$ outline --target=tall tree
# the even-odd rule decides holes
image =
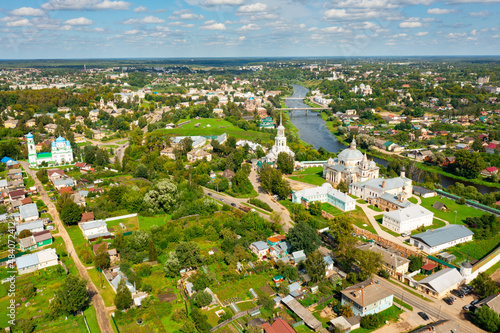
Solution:
[[[474,288],[477,293],[484,297],[491,295],[497,292],[498,291],[498,287],[495,281],[493,281],[489,275],[485,272],[481,272],[471,283],[471,286]]]
[[[110,267],[110,260],[108,252],[106,243],[102,243],[104,244],[101,244],[96,252],[96,255],[94,261],[95,266],[101,270],[106,269]]]
[[[58,317],[62,313],[68,315],[76,313],[78,311],[83,310],[88,306],[90,299],[86,286],[87,282],[81,277],[74,275],[68,275],[63,283],[56,292],[53,300],[50,305],[50,312],[54,318]]]
[[[477,325],[481,328],[488,332],[497,332],[500,326],[500,318],[497,313],[493,310],[486,306],[483,306],[475,311],[475,315],[474,320]]]
[[[119,283],[115,297],[114,301],[115,305],[118,310],[122,310],[127,309],[132,305],[133,301],[131,293],[128,287],[126,286],[125,279],[122,278]]]
[[[321,281],[325,278],[325,272],[326,266],[323,257],[324,256],[317,250],[308,255],[305,264],[308,273],[314,283]]]
[[[149,256],[149,260],[150,262],[157,261],[157,259],[158,257],[156,248],[152,239],[149,242],[149,250],[148,252]]]
[[[82,214],[81,213],[79,206],[70,199],[64,202],[61,209],[61,218],[65,225],[69,226],[78,224],[78,223],[81,219]]]
[[[294,158],[289,154],[285,152],[281,152],[278,156],[277,161],[277,166],[280,171],[284,174],[290,174],[293,172],[294,168]]]
[[[294,251],[298,251],[303,250],[306,254],[310,254],[319,248],[321,241],[315,229],[305,222],[298,222],[294,227],[289,230],[287,237],[287,239],[293,247]]]

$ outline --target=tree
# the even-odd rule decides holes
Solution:
[[[66,200],[63,204],[61,210],[61,218],[65,225],[69,226],[78,224],[78,222],[80,222],[82,214],[81,213],[79,206],[71,200]]]
[[[410,259],[409,270],[412,272],[419,270],[423,265],[423,260],[422,256],[418,255],[417,256],[413,255],[410,255],[408,259]]]
[[[498,291],[498,287],[495,281],[493,281],[489,275],[485,272],[481,272],[471,283],[471,286],[474,288],[477,293],[484,297],[491,295],[497,292]]]
[[[457,175],[470,179],[474,179],[478,177],[480,172],[484,169],[486,165],[479,152],[475,152],[471,153],[467,150],[458,150],[455,154],[455,162],[448,165],[451,172]]]
[[[94,262],[95,266],[101,270],[106,269],[110,267],[110,260],[108,252],[106,243],[102,243],[104,244],[101,244],[96,252],[96,256],[94,260]]]
[[[347,193],[348,189],[348,185],[342,180],[338,183],[337,187],[337,191],[338,190],[343,193]]]
[[[317,201],[309,203],[309,211],[311,215],[317,216],[321,215],[322,209],[322,204],[320,201]]]
[[[308,273],[311,278],[312,282],[315,283],[320,281],[324,279],[326,266],[323,257],[320,252],[316,250],[308,255],[305,264]]]
[[[299,279],[300,275],[300,274],[297,267],[289,264],[284,264],[280,270],[281,275],[286,279],[291,281],[295,281]]]
[[[289,154],[285,152],[281,152],[278,156],[277,161],[277,166],[280,171],[284,174],[290,174],[293,172],[294,168],[294,158]]]
[[[379,314],[370,314],[372,315],[367,315],[361,318],[361,320],[360,324],[362,328],[367,329],[373,329],[378,328],[381,324],[381,318]]]
[[[157,259],[158,257],[156,248],[152,239],[150,239],[149,244],[149,250],[148,252],[149,256],[149,260],[150,262],[157,261]]]
[[[200,308],[202,308],[209,305],[213,300],[211,294],[205,291],[201,291],[199,292],[198,292],[193,301],[194,301],[194,304]]]
[[[375,274],[379,271],[382,266],[382,258],[381,254],[376,252],[370,251],[357,250],[356,256],[357,262],[359,267],[363,273],[369,276]]]
[[[114,302],[115,305],[118,310],[122,310],[127,309],[133,304],[133,301],[131,293],[129,289],[126,284],[125,279],[122,278],[119,283],[115,297]]]
[[[55,293],[54,299],[50,304],[50,312],[54,319],[63,314],[70,315],[85,309],[89,305],[90,297],[86,287],[87,283],[83,278],[75,275],[68,275],[63,283]]]
[[[203,259],[201,255],[200,249],[197,243],[193,242],[181,242],[176,246],[175,253],[178,259],[181,268],[196,268],[202,263]]]
[[[32,234],[30,230],[26,229],[24,230],[22,230],[19,234],[19,239],[24,239],[22,238],[30,237]]]
[[[144,197],[144,203],[148,206],[151,213],[156,213],[160,211],[169,212],[173,205],[175,204],[177,196],[177,186],[173,180],[167,179],[161,179],[155,185],[152,190],[147,192]]]
[[[353,316],[353,312],[351,307],[349,304],[346,304],[339,306],[339,310],[340,314],[346,318],[352,317]]]
[[[497,313],[493,310],[486,306],[483,306],[475,311],[475,318],[474,320],[477,325],[478,326],[486,331],[491,332],[497,332],[500,326],[500,318]]]
[[[48,183],[49,179],[48,178],[48,174],[46,169],[44,169],[37,172],[36,175],[39,181],[43,184],[44,184]]]
[[[305,222],[300,221],[294,227],[289,230],[287,237],[288,242],[290,243],[295,251],[303,250],[307,254],[311,253],[318,249],[321,243],[320,237],[318,235],[315,229]]]

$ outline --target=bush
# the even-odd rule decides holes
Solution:
[[[273,211],[271,207],[266,203],[258,199],[249,199],[249,203],[253,205],[263,209],[267,211],[271,212]]]
[[[458,204],[463,205],[467,202],[466,201],[464,197],[460,197],[459,201],[458,199]]]
[[[384,269],[380,270],[378,274],[382,277],[388,279],[390,278],[390,274],[385,270]]]
[[[382,321],[380,316],[377,314],[373,314],[371,315],[367,315],[361,318],[361,320],[360,324],[362,328],[367,329],[373,329],[377,328],[381,325]]]

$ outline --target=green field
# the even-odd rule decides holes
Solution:
[[[97,320],[95,308],[91,305],[89,308],[84,311],[85,316],[91,333],[101,332]]]
[[[453,247],[446,249],[447,252],[453,254],[458,258],[453,262],[459,263],[467,258],[467,254],[471,258],[479,260],[485,256],[490,252],[496,248],[500,243],[500,234],[498,234],[486,240],[474,240],[471,242],[459,244]]]
[[[166,134],[170,134],[178,136],[194,136],[198,135],[202,136],[215,135],[220,135],[225,133],[229,136],[250,140],[254,140],[260,137],[262,141],[266,141],[270,140],[270,134],[267,132],[252,131],[250,130],[246,131],[233,125],[229,122],[221,119],[209,118],[204,118],[202,119],[192,119],[190,123],[182,126],[183,127],[172,129],[164,129],[156,130]],[[186,122],[186,119],[181,119],[178,123]],[[200,123],[200,127],[195,127],[196,123]],[[211,125],[208,128],[207,125]]]
[[[459,204],[454,201],[447,198],[439,198],[437,195],[436,197],[426,198],[422,198],[422,206],[427,209],[434,213],[436,217],[440,218],[454,224],[456,219],[456,224],[464,224],[466,217],[475,217],[484,215],[486,213],[480,210],[474,208]],[[448,211],[443,211],[432,208],[432,205],[437,201],[438,201],[446,205]],[[454,212],[457,211],[457,213]]]
[[[408,202],[409,201],[414,204],[417,204],[418,202],[417,198],[413,197],[409,197],[411,198],[408,198]]]
[[[166,214],[168,215],[161,216],[147,217],[138,215],[139,225],[139,229],[144,230],[149,230],[153,225],[157,225],[160,226],[171,220],[171,214]]]
[[[344,213],[343,211],[339,209],[328,203],[322,203],[321,207],[322,209],[323,210],[328,213],[335,216]]]
[[[109,229],[113,229],[109,231],[111,232],[115,232],[119,231],[126,232],[131,231],[135,231],[139,229],[139,224],[137,216],[133,217],[105,222],[108,228]],[[122,229],[119,225],[120,223],[124,223],[123,224],[126,228],[127,229]]]
[[[98,272],[96,268],[88,269],[87,271],[92,281],[98,290],[102,297],[104,301],[106,307],[114,306],[114,301],[115,293],[110,284],[102,273]],[[103,287],[101,287],[101,280],[102,284]]]
[[[381,212],[383,211],[379,208],[372,205],[370,205],[367,207],[377,212]]]
[[[374,234],[377,234],[376,230],[373,227],[367,216],[361,208],[357,206],[355,210],[349,212],[345,214],[349,214],[353,219],[355,225],[359,228],[366,230]]]
[[[324,178],[322,176],[323,168],[321,167],[312,167],[304,170],[295,172],[290,176],[287,178],[294,180],[314,185],[321,185],[326,182]]]

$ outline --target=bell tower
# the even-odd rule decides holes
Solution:
[[[36,162],[37,158],[36,150],[33,135],[30,133],[29,132],[27,136],[28,154],[28,160],[30,164],[30,166],[36,166]]]

